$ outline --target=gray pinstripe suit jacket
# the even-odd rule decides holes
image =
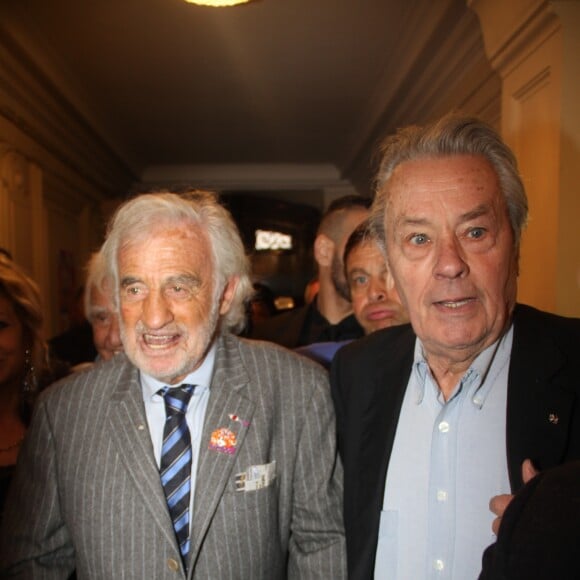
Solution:
[[[326,373],[320,366],[274,345],[243,340],[229,335],[218,339],[216,364],[204,426],[196,486],[189,578],[242,579],[308,578],[337,579],[346,577],[345,553],[341,502],[343,474],[335,454],[335,426]],[[33,579],[65,578],[76,565],[78,579],[172,579],[185,577],[152,450],[137,371],[123,355],[50,387],[41,397],[20,456],[3,523],[1,568],[6,576]],[[252,466],[266,464],[276,460],[276,480],[267,487],[253,491],[236,491],[235,476]],[[208,445],[213,431],[224,426],[236,434],[237,442],[234,455],[210,449]]]

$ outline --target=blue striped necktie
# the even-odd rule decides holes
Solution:
[[[164,428],[160,467],[161,480],[185,568],[190,547],[189,525],[190,521],[189,507],[190,503],[192,454],[190,433],[187,424],[185,415],[189,402],[196,385],[183,384],[178,387],[164,387],[157,392],[164,397],[166,412],[166,422]]]

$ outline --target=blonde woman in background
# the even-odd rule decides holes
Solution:
[[[39,390],[50,383],[54,379],[67,373],[62,367],[58,372],[48,364],[46,344],[42,334],[43,314],[41,300],[37,285],[14,261],[4,254],[0,254],[0,514],[3,510],[5,495],[31,415],[34,401]]]

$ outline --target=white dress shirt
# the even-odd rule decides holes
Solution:
[[[494,517],[489,508],[489,500],[495,495],[510,492],[506,451],[506,428],[507,382],[513,332],[511,327],[506,334],[478,356],[464,375],[447,401],[443,397],[425,359],[421,342],[417,338],[413,368],[402,406],[387,474],[383,508],[381,513],[375,572],[376,579],[477,580],[481,567],[483,550],[496,539],[490,528]]]
[[[192,384],[196,385],[186,413],[186,419],[190,433],[192,450],[192,468],[190,506],[190,514],[193,514],[197,467],[198,463],[204,422],[210,391],[210,386],[213,374],[215,359],[216,347],[214,342],[200,367],[185,377],[181,384]],[[176,387],[180,385],[167,385],[141,371],[140,378],[147,420],[155,458],[159,468],[166,415],[164,398],[157,392],[165,386]],[[193,518],[190,517],[190,530]]]

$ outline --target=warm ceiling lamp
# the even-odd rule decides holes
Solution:
[[[251,2],[252,0],[186,0],[187,2],[195,4],[204,6],[221,7],[228,7]]]

